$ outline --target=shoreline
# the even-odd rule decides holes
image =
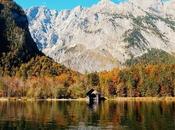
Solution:
[[[175,97],[119,97],[117,98],[113,98],[109,99],[110,101],[125,102],[130,102],[128,101],[134,102],[138,102],[136,101],[141,102],[151,102],[164,101],[168,101],[175,102]]]
[[[50,98],[46,99],[42,99],[28,98],[23,97],[25,98],[15,98],[17,97],[11,98],[5,97],[1,97],[0,99],[0,103],[1,102],[5,101],[3,102],[8,101],[25,101],[29,102],[38,101],[49,101],[47,102],[54,101],[87,101],[87,98],[83,98],[73,99],[52,99]]]
[[[117,97],[115,98],[107,98],[106,102],[107,101],[111,101],[122,102],[151,102],[164,101],[168,101],[175,102],[175,97]],[[15,98],[1,97],[0,100],[0,102],[15,101],[26,101],[26,102],[41,101],[55,102],[62,101],[84,101],[88,102],[88,99],[86,98],[69,99],[53,99],[49,98],[47,99],[43,99],[27,98],[25,97],[21,98]]]

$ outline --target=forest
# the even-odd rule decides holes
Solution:
[[[86,93],[89,89],[94,88],[102,93],[106,97],[110,98],[121,97],[175,97],[175,64],[169,65],[165,64],[153,65],[144,65],[138,64],[133,66],[127,67],[123,69],[116,68],[110,71],[105,71],[98,73],[97,72],[83,75],[75,73],[69,72],[71,73],[63,73],[57,76],[53,75],[44,75],[36,76],[35,74],[27,77],[27,78],[19,75],[20,72],[16,72],[16,76],[4,76],[0,78],[0,97],[17,97],[19,98],[24,97],[40,99],[54,98],[84,98],[86,95]]]

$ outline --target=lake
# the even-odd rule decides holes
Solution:
[[[72,101],[72,102],[68,101],[48,102],[44,101],[32,102],[23,102],[18,101],[14,102],[0,102],[0,130],[175,130],[175,103],[171,102],[126,102],[106,101],[98,105],[90,105],[85,102]]]

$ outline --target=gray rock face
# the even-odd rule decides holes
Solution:
[[[54,10],[50,10],[45,7],[33,7],[27,10],[26,10],[29,21],[30,31],[35,41],[38,45],[38,48],[56,61],[82,73],[106,70],[109,70],[115,67],[122,67],[123,63],[128,59],[142,55],[152,48],[161,49],[171,54],[175,52],[175,0],[171,0],[167,2],[163,2],[160,0],[131,0],[118,4],[114,3],[109,0],[103,0],[89,8],[84,8],[79,6],[71,10],[58,11]]]

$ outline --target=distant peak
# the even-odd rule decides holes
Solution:
[[[116,4],[110,0],[101,0],[98,4],[103,5],[105,5],[108,4],[106,5],[111,4]]]
[[[82,6],[78,6],[74,8],[74,11],[80,11],[84,8]]]
[[[111,0],[101,0],[100,2],[102,3],[111,2]]]
[[[42,5],[43,6],[33,6],[28,9],[31,10],[37,10],[35,9],[42,10],[40,9],[44,10],[49,9],[47,7]]]
[[[145,7],[143,6],[148,7],[149,5],[149,7],[153,5],[157,5],[158,4],[163,3],[162,0],[130,0],[128,1],[136,5],[142,6]]]
[[[146,0],[148,1],[140,0],[128,0],[131,2],[136,3],[134,2],[138,2],[147,3],[145,2],[151,3],[149,2],[153,3],[162,2],[162,0]]]

